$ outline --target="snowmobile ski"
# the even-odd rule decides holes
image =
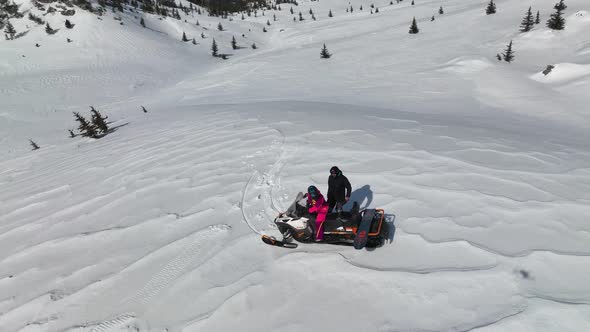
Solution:
[[[366,246],[368,239],[368,234],[375,214],[375,210],[371,209],[365,210],[355,236],[353,244],[354,248],[358,250],[363,248]]]
[[[295,243],[291,243],[278,240],[273,237],[265,235],[262,235],[262,241],[267,244],[281,247],[293,249],[293,248],[297,248],[299,246]]]

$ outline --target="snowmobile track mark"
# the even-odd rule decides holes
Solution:
[[[102,322],[99,325],[92,329],[92,332],[107,332],[114,328],[118,327],[126,323],[127,323],[133,319],[135,319],[135,315],[132,313],[126,313],[124,314],[118,315],[118,316],[110,320]]]

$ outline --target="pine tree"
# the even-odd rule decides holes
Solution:
[[[301,12],[299,12],[299,21],[303,21],[304,19]]]
[[[16,34],[16,31],[14,27],[9,20],[8,22],[5,29],[5,34],[6,40],[13,40]]]
[[[203,39],[207,38],[206,37],[202,31],[201,36],[201,38]]]
[[[236,50],[238,48],[236,38],[235,40],[235,36],[232,36],[232,42],[231,40],[232,49]]]
[[[414,0],[412,0],[411,5],[414,6],[415,4]]]
[[[241,19],[241,20],[245,20],[245,17],[243,13],[242,12]]]
[[[550,17],[548,21],[547,22],[547,27],[554,30],[563,30],[565,27],[565,20],[562,15],[563,10],[561,5],[562,3],[561,1],[560,3],[555,5],[556,12],[550,15]],[[563,6],[565,6],[564,3]]]
[[[440,15],[444,14],[444,11],[442,6],[441,5],[438,12]]]
[[[294,14],[294,11],[292,7],[290,9],[290,13],[293,14]]]
[[[52,28],[51,27],[48,22],[47,24],[46,22],[46,27],[45,29],[46,33],[51,35],[56,33],[57,31]]]
[[[267,26],[268,26],[272,25],[271,24],[269,20],[267,20],[267,24],[266,22]]]
[[[502,58],[500,54],[497,54],[496,56],[498,60],[498,61],[502,61]]]
[[[219,22],[217,27],[219,31],[223,31],[223,27],[221,23]]]
[[[32,139],[29,139],[30,145],[32,146],[32,150],[36,150],[40,148]]]
[[[95,108],[91,106],[92,120],[91,120],[93,125],[100,133],[104,135],[108,133],[109,129],[108,125],[105,120],[108,119],[108,116],[103,117]]]
[[[375,9],[375,13],[379,13],[379,9],[377,6]]]
[[[314,14],[311,8],[310,7],[309,14],[312,15]]]
[[[541,12],[537,11],[535,22],[535,24],[539,24],[540,22],[540,13]]]
[[[89,123],[87,119],[82,116],[77,112],[73,112],[74,115],[76,119],[79,123],[78,129],[81,135],[87,137],[95,138],[97,135],[97,133],[93,126]]]
[[[146,27],[145,22],[143,16],[140,21],[140,25],[145,28]]]
[[[328,17],[331,17],[329,18],[333,17],[333,15],[331,9],[329,11]]]
[[[486,8],[486,14],[488,15],[495,14],[496,12],[496,4],[492,1],[494,0],[490,0],[490,1]]]
[[[74,26],[67,18],[65,22],[65,27],[68,29],[72,29]]]
[[[520,31],[523,32],[527,32],[531,30],[534,24],[534,20],[531,7],[530,6],[526,14],[526,15],[523,19],[520,26],[521,26]]]
[[[511,40],[503,54],[504,61],[511,63],[514,59],[514,52],[512,49],[513,42]]]
[[[273,21],[275,21],[276,23],[277,19],[277,18],[275,14],[273,14]]]
[[[267,30],[266,27],[263,27],[263,32],[265,32],[266,34]]]
[[[195,38],[192,39],[192,44],[195,45],[197,45],[197,43]]]
[[[560,0],[560,2],[556,4],[555,3],[554,9],[563,11],[564,10],[568,7],[564,4],[564,0]]]
[[[212,56],[217,57],[218,55],[218,47],[216,42],[215,39],[213,39],[211,48],[212,54]]]
[[[252,49],[257,49],[257,47],[255,43],[254,43],[251,45]]]
[[[196,26],[200,26],[200,23],[197,19],[196,24]]]
[[[185,32],[183,32],[182,39],[183,42],[188,42],[189,40],[187,37]]]
[[[409,32],[411,34],[417,34],[419,31],[415,17],[414,16]]]
[[[326,59],[330,58],[333,55],[329,53],[327,48],[325,44],[324,44],[320,54],[320,57]]]

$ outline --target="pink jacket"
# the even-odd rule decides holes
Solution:
[[[324,214],[325,215],[328,211],[329,204],[326,202],[322,194],[318,192],[318,196],[317,199],[312,199],[310,195],[308,195],[307,199],[309,207],[308,212],[311,213],[318,213],[318,215]]]

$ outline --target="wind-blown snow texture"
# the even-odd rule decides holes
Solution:
[[[353,1],[354,14],[346,13],[346,0],[298,1],[306,21],[294,23],[285,3],[273,23],[272,12],[230,21],[204,15],[177,20],[145,14],[147,29],[140,27],[137,13],[107,14],[101,19],[78,9],[72,30],[63,29],[64,16],[56,14],[43,17],[61,31],[51,37],[29,20],[13,20],[17,31],[32,29],[20,39],[0,42],[0,331],[465,331],[590,331],[590,49],[590,4],[585,0],[567,0],[565,31],[550,31],[544,24],[557,0],[497,1],[498,14],[485,16],[486,1],[461,0],[397,2],[375,1],[380,13],[370,15],[370,2]],[[325,191],[330,166],[338,164],[353,184],[353,197],[364,207],[380,207],[396,217],[391,241],[376,250],[355,251],[352,247],[302,244],[292,251],[263,244],[256,232],[278,235],[271,222],[278,210],[285,210],[297,192],[314,183]],[[101,139],[67,138],[67,129],[75,127],[71,111],[87,113],[91,104],[110,117],[119,130]],[[530,5],[541,12],[543,22],[525,35],[518,32],[520,20]],[[510,64],[494,59],[513,39],[516,61]],[[230,57],[225,61],[208,55],[212,37]],[[329,61],[318,56],[324,42],[333,56]],[[414,15],[421,33],[407,34]],[[200,45],[179,42],[183,31]],[[234,34],[243,49],[232,50],[229,43]],[[547,77],[541,73],[550,63],[556,67]],[[42,147],[30,152],[29,137]],[[20,10],[37,8],[25,1]],[[215,29],[220,19],[226,31]],[[436,14],[441,3],[446,14]],[[307,14],[312,7],[317,21]],[[272,25],[262,32],[268,18]]]

